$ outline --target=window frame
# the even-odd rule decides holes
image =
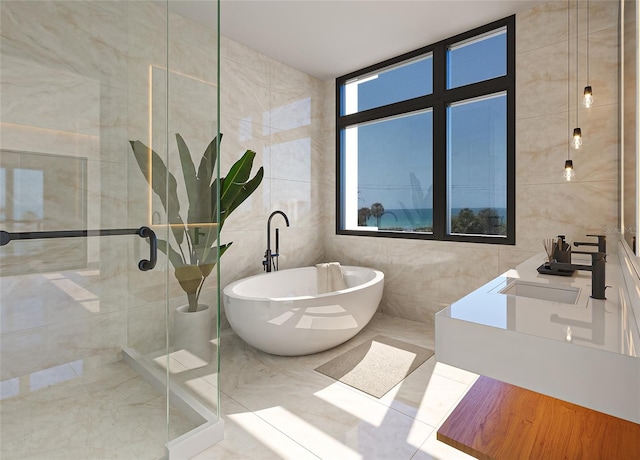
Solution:
[[[515,195],[515,92],[515,14],[435,43],[336,78],[336,203],[336,235],[345,235],[433,240],[515,245],[515,214],[516,210]],[[343,173],[341,132],[350,126],[429,109],[433,110],[433,233],[387,231],[383,230],[371,231],[342,229]],[[502,92],[506,93],[507,114],[506,129],[506,185],[506,217],[507,235],[480,235],[448,234],[447,207],[448,188],[447,183],[447,106],[458,102]],[[433,56],[433,90],[432,94],[361,111],[348,115],[341,115],[342,89],[348,81],[419,57],[429,53]],[[447,89],[447,65],[446,56],[448,47],[501,28],[506,28],[506,75],[462,86]]]

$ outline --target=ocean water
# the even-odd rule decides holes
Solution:
[[[430,228],[433,224],[433,211],[430,207],[423,209],[387,209],[380,219],[379,229],[395,229],[412,230]],[[493,208],[500,217],[501,222],[506,222],[506,208]],[[370,217],[367,221],[367,226],[377,226],[377,219],[374,217]],[[462,208],[452,208],[452,217],[456,217]],[[469,208],[477,215],[479,211],[486,208]]]

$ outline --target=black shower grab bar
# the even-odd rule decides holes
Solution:
[[[154,231],[148,227],[144,226],[136,229],[116,229],[82,230],[48,231],[26,232],[12,232],[0,231],[0,246],[3,246],[14,240],[44,239],[49,238],[57,238],[80,237],[99,236],[136,235],[149,239],[150,249],[150,255],[149,260],[143,259],[139,261],[138,268],[142,271],[148,271],[155,267],[157,260],[157,238]]]

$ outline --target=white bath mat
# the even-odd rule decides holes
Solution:
[[[390,338],[382,335],[378,335],[372,339],[352,349],[316,368],[317,371],[371,395],[380,398],[434,354],[432,350]]]

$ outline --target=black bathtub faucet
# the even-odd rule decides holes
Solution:
[[[275,228],[275,252],[271,252],[271,220],[276,214],[280,214],[284,219],[287,227],[290,226],[288,218],[284,212],[280,210],[273,211],[267,220],[267,248],[265,252],[265,258],[262,263],[263,264],[263,268],[266,272],[277,271],[278,269],[279,243],[279,228]]]

